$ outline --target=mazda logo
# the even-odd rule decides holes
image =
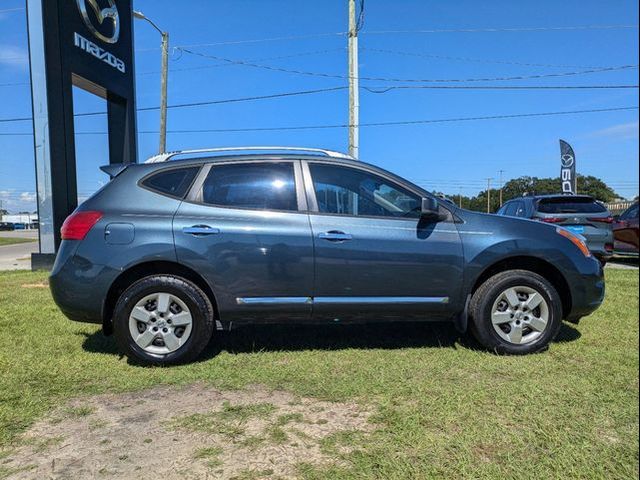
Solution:
[[[563,167],[565,168],[569,168],[573,165],[574,161],[574,157],[573,156],[568,154],[565,154],[561,156],[561,162]]]
[[[113,44],[118,41],[120,28],[119,16],[115,0],[107,0],[109,5],[107,8],[101,8],[98,4],[98,0],[76,0],[77,5],[86,26],[93,35],[100,40],[107,43]],[[96,26],[89,17],[87,10],[87,5],[93,10],[94,16],[101,28],[105,24],[110,25],[111,36],[106,35],[96,28]],[[104,31],[105,27],[100,29]]]

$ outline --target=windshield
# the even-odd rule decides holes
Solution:
[[[571,197],[567,198],[559,197],[553,197],[551,198],[545,198],[538,201],[538,210],[540,213],[557,214],[593,213],[601,213],[606,212],[606,208],[595,200],[587,197]]]

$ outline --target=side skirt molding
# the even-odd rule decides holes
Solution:
[[[236,301],[238,305],[254,305],[258,306],[269,305],[314,304],[330,305],[359,304],[371,305],[382,304],[445,304],[449,303],[449,297],[381,297],[376,297],[237,297]]]

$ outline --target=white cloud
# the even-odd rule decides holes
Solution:
[[[11,213],[16,213],[24,211],[32,212],[36,210],[36,194],[33,192],[19,192],[12,190],[0,190],[0,201],[2,204],[2,209],[9,211]]]
[[[638,129],[639,131],[639,122],[637,121],[615,125],[592,132],[590,136],[602,137],[606,137],[623,140],[635,139],[639,139]]]
[[[20,201],[25,202],[35,202],[36,200],[36,194],[33,192],[22,192],[20,195]]]
[[[28,68],[29,62],[27,50],[19,47],[4,44],[0,44],[0,66],[21,69],[23,70]]]

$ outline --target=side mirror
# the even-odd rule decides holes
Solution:
[[[431,197],[423,197],[421,203],[421,219],[429,221],[436,222],[444,220],[446,216],[440,213],[438,202],[435,198]]]

